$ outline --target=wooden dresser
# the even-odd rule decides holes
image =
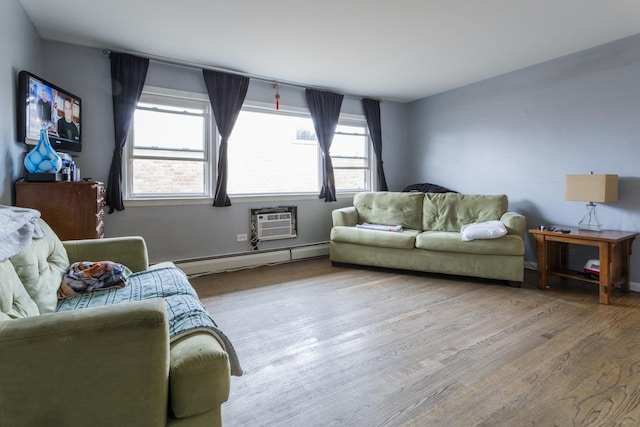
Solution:
[[[17,181],[16,186],[16,205],[35,209],[41,212],[41,216],[55,232],[61,240],[92,239],[104,237],[104,197],[105,191],[103,183],[95,181],[69,182],[35,182]]]

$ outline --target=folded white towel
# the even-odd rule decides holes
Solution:
[[[41,238],[45,235],[44,230],[36,223],[40,215],[39,211],[27,208],[0,205],[0,262],[17,254],[29,244],[32,238]]]
[[[356,228],[368,229],[372,230],[383,231],[398,232],[402,232],[403,230],[402,226],[400,225],[390,226],[391,225],[372,224],[368,223],[364,222],[366,223],[356,225]]]

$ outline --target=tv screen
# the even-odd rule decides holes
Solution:
[[[53,148],[57,151],[73,151],[80,152],[82,147],[81,104],[81,98],[26,71],[20,71],[19,76],[18,105],[18,139],[30,145],[35,145],[39,138],[41,129],[46,129]]]

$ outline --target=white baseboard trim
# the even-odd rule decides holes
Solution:
[[[329,243],[325,243],[309,246],[297,247],[291,248],[291,260],[299,260],[308,258],[312,258],[329,255]]]
[[[525,269],[533,270],[537,271],[537,264],[538,263],[529,261],[524,263],[525,265]],[[631,281],[630,284],[630,290],[634,292],[640,292],[640,283]]]
[[[182,270],[189,276],[195,276],[222,272],[275,264],[289,262],[329,255],[329,243],[320,243],[318,244],[306,245],[262,251],[240,253],[236,254],[229,254],[189,260],[178,260],[173,263]]]

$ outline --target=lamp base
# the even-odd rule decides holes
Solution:
[[[578,224],[578,229],[581,230],[598,231],[602,231],[602,227],[597,217],[596,210],[596,205],[592,202],[586,205],[586,211],[582,219]]]

